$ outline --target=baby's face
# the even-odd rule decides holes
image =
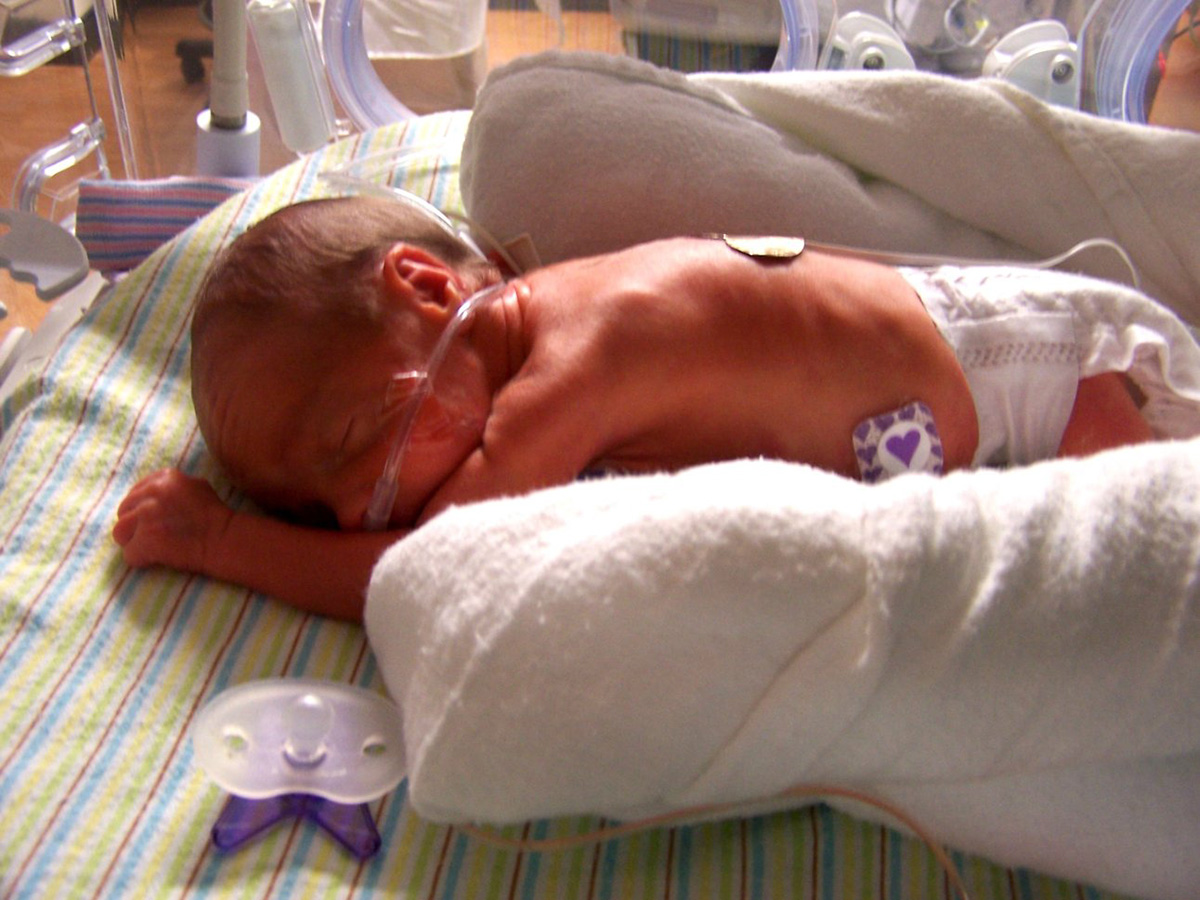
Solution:
[[[265,507],[306,523],[357,531],[394,445],[406,404],[412,399],[419,380],[402,376],[413,366],[400,340],[385,335],[367,342],[333,334],[290,333],[281,328],[224,356],[209,378],[208,402],[217,446],[213,448],[240,488]],[[438,398],[429,398],[420,408],[404,461],[390,527],[410,527],[431,494],[478,443],[483,417],[457,409],[452,417]],[[316,365],[317,358],[333,362]]]

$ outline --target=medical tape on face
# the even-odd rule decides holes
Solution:
[[[895,410],[871,417],[859,424],[853,432],[853,445],[861,479],[864,483],[875,483],[906,472],[924,472],[941,475],[944,470],[944,453],[942,443],[929,407],[921,401],[915,401]]]

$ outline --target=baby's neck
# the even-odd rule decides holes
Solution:
[[[522,280],[517,279],[510,282],[499,298],[478,310],[468,336],[468,341],[483,365],[492,396],[519,371],[528,354],[528,344],[525,338],[525,324],[530,293],[528,285]]]

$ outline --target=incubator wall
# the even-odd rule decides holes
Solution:
[[[336,116],[342,133],[401,116],[469,105],[487,70],[513,57],[557,46],[638,56],[681,69],[812,68],[825,63],[836,25],[855,13],[868,15],[892,30],[914,66],[960,77],[976,77],[1000,40],[1038,18],[1059,21],[1079,54],[1078,104],[1103,116],[1143,121],[1159,75],[1159,52],[1166,36],[1176,30],[1189,0],[552,0],[313,0],[311,6],[324,50],[317,55],[317,76],[332,83]],[[154,178],[195,172],[195,119],[208,103],[212,38],[210,0],[103,0],[28,0],[2,0],[0,12],[0,119],[13,126],[0,130],[0,203],[15,204],[13,178],[31,152],[66,137],[80,123],[100,121],[99,147],[48,180],[36,202],[38,211],[59,221],[70,217],[72,186],[80,177],[108,173],[117,178]],[[7,49],[41,26],[61,18],[81,21],[80,40],[52,61],[18,74],[4,69]],[[302,151],[282,141],[280,124],[267,92],[261,48],[248,44],[250,108],[263,119],[261,171],[272,171]],[[107,51],[100,25],[102,9],[109,22]]]
[[[528,12],[538,12],[561,33],[571,13],[609,13],[619,36],[601,45],[684,71],[703,69],[916,68],[958,77],[1001,76],[1053,103],[1077,107],[1109,117],[1146,122],[1159,73],[1164,44],[1189,5],[1189,0],[780,0],[581,0],[581,8],[568,8],[558,0],[516,2]],[[381,82],[379,71],[396,63],[439,65],[460,94],[447,105],[464,105],[489,65],[482,58],[482,31],[461,22],[454,60],[434,46],[446,36],[431,31],[428,50],[415,46],[427,39],[403,33],[393,13],[388,27],[399,38],[392,49],[381,49],[378,4],[407,5],[407,21],[419,21],[450,0],[326,0],[324,11],[325,59],[334,88],[356,126],[365,127],[428,109],[422,97],[406,106],[405,87]],[[457,5],[483,14],[482,0]],[[859,26],[870,22],[865,38]],[[847,48],[860,51],[848,59]]]
[[[98,148],[49,174],[31,202],[38,213],[57,222],[71,219],[78,180],[108,173],[118,179],[150,179],[195,172],[196,115],[208,104],[212,32],[205,6],[192,0],[142,0],[136,4],[120,0],[76,0],[0,0],[0,63],[11,58],[23,42],[58,21],[80,20],[78,43],[20,73],[0,71],[0,175],[0,205],[25,206],[14,182],[23,165],[38,151],[64,141],[79,124],[97,122]],[[289,162],[294,156],[270,130],[264,129],[263,172]],[[251,48],[251,107],[267,108],[267,99]]]
[[[196,173],[196,117],[208,104],[212,78],[213,0],[108,0],[97,10],[98,0],[0,0],[0,120],[10,127],[0,130],[0,205],[26,205],[14,190],[14,178],[33,153],[65,140],[81,122],[93,125],[86,139],[95,141],[74,165],[63,165],[40,184],[31,207],[55,221],[70,221],[78,180],[108,174],[117,179],[149,179]],[[615,16],[605,0],[370,0],[359,7],[358,39],[372,77],[403,105],[404,114],[468,107],[487,70],[510,59],[555,47],[624,54],[631,29]],[[277,52],[250,40],[246,47],[250,110],[263,119],[260,169],[264,174],[294,159],[299,150],[282,140],[280,123],[268,93],[264,54]],[[6,64],[25,39],[41,29],[78,20],[78,34],[51,58],[20,69]],[[318,58],[318,76],[352,84],[355,95],[365,95],[361,77]],[[343,93],[333,96],[342,132],[363,127]],[[340,0],[300,4],[311,10],[320,31],[322,12],[339,6]],[[748,0],[762,5],[778,18],[777,0]],[[721,67],[711,55],[701,67]],[[743,0],[716,0],[735,7]],[[109,28],[101,28],[101,10]]]
[[[96,15],[89,2],[77,18],[64,0],[5,0],[0,6],[0,120],[13,127],[0,128],[0,200],[10,206],[15,175],[33,149],[55,143],[70,142],[92,171],[106,172],[108,163],[96,135],[102,129],[88,78],[91,70],[82,63],[91,51]],[[55,199],[64,189],[59,180],[47,175],[47,211],[54,213]],[[72,139],[71,131],[81,125]]]
[[[516,56],[554,48],[629,54],[682,71],[810,68],[816,63],[816,0],[622,0],[490,0],[417,0],[325,0],[321,13],[324,60],[334,92],[354,127],[366,128],[416,113],[469,106],[487,70]],[[443,7],[453,7],[459,15],[449,16]]]

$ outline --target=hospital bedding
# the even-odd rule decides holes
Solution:
[[[372,805],[385,841],[380,856],[359,864],[309,825],[287,824],[231,856],[214,852],[207,837],[225,798],[195,767],[187,729],[205,700],[224,688],[256,678],[286,676],[329,678],[383,690],[378,664],[361,628],[310,617],[238,587],[168,571],[130,572],[108,536],[118,502],[139,477],[168,464],[214,480],[230,496],[197,435],[188,395],[187,330],[190,301],[211,257],[230,236],[279,205],[328,192],[319,170],[399,145],[447,141],[451,165],[393,172],[393,180],[450,209],[461,205],[453,159],[468,119],[458,113],[432,116],[345,141],[233,198],[137,268],[73,330],[39,376],[18,389],[0,413],[0,810],[0,897],[150,896],[614,897],[686,897],[939,898],[951,895],[947,881],[924,846],[900,833],[818,806],[762,817],[670,828],[560,854],[505,851],[414,815],[403,787]],[[1111,898],[1113,894],[954,854],[975,898]],[[510,827],[509,836],[569,835],[599,827],[604,819],[571,817]]]

